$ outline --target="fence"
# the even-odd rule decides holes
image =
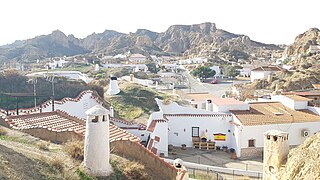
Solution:
[[[184,162],[184,166],[186,166],[189,172],[190,175],[191,173],[191,177],[195,175],[196,176],[197,175],[196,172],[198,172],[203,174],[203,172],[212,177],[218,177],[218,179],[216,180],[220,180],[221,178],[226,179],[226,177],[228,177],[227,179],[233,179],[236,177],[250,177],[256,179],[262,179],[263,175],[263,173],[259,171],[254,171],[238,169],[226,168],[222,167],[212,166],[201,164],[194,163],[188,162]],[[166,161],[170,163],[173,163],[174,160],[170,159],[163,159]]]

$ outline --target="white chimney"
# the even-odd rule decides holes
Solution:
[[[209,111],[213,111],[213,109],[212,100],[208,99],[206,101],[206,110]]]
[[[110,111],[109,109],[110,113],[110,117],[114,117],[114,109],[111,105],[110,107]]]
[[[120,91],[119,87],[118,86],[117,78],[115,77],[111,77],[109,85],[109,89],[107,90],[107,94],[110,95],[115,95],[119,93]]]
[[[96,105],[85,112],[87,116],[86,127],[85,139],[84,154],[84,166],[89,174],[96,176],[108,176],[112,172],[112,168],[109,162],[110,151],[109,136],[109,115],[108,117],[109,112],[105,108],[100,105]]]
[[[97,63],[95,66],[95,71],[99,71],[99,65]]]

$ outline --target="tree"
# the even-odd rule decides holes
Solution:
[[[240,74],[241,73],[237,70],[235,66],[225,66],[224,70],[224,74],[225,76],[234,78],[236,76]]]
[[[217,73],[215,71],[206,66],[203,66],[199,67],[195,69],[191,72],[193,76],[195,76],[201,79],[205,79],[213,76]]]

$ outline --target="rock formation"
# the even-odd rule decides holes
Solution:
[[[288,180],[286,179],[295,180],[301,180],[320,179],[320,133],[317,133],[317,134],[306,139],[306,141],[298,147],[294,149],[292,149],[289,153],[288,158],[285,169],[281,178],[283,180]]]
[[[48,35],[38,36],[34,38],[22,41],[17,41],[11,45],[0,46],[0,61],[17,60],[15,61],[41,59],[41,58],[68,55],[66,56],[89,53],[101,53],[109,55],[115,55],[119,53],[123,53],[129,51],[136,53],[162,55],[167,55],[171,54],[178,55],[196,55],[205,53],[209,53],[213,50],[219,50],[218,53],[229,53],[234,56],[240,54],[239,58],[246,58],[248,54],[257,52],[262,49],[273,50],[282,49],[275,45],[264,44],[253,41],[247,36],[243,35],[234,34],[221,29],[218,29],[214,23],[201,23],[203,24],[185,25],[174,25],[168,28],[168,30],[162,33],[153,32],[145,29],[139,29],[134,33],[125,34],[114,31],[107,30],[102,33],[94,33],[83,39],[78,39],[71,35],[67,36],[59,30],[54,31]]]

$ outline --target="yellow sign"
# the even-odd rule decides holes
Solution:
[[[214,140],[219,141],[226,141],[226,134],[218,133],[220,134],[213,134],[214,136]]]

